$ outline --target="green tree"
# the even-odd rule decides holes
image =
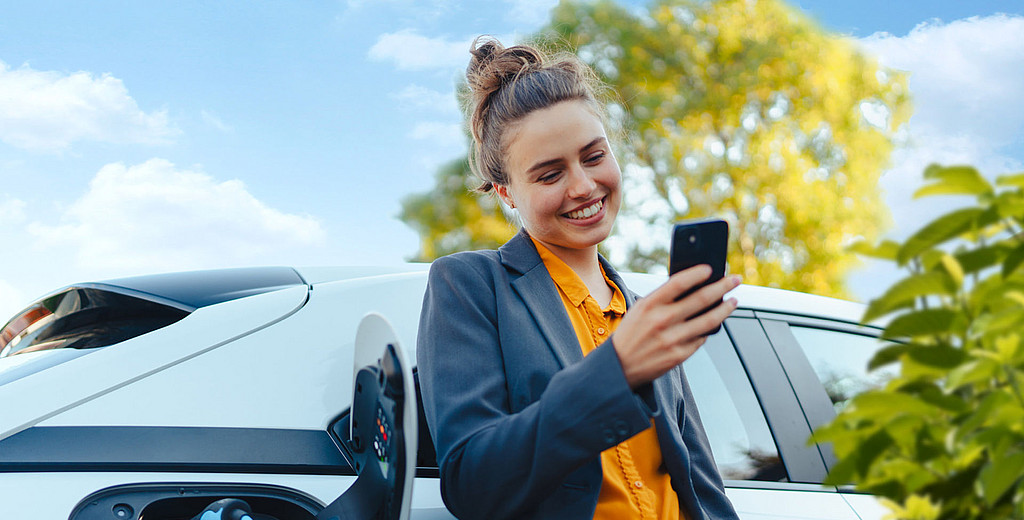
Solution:
[[[400,218],[417,231],[421,239],[421,251],[414,261],[428,261],[458,251],[486,248],[496,248],[512,237],[516,230],[503,213],[494,197],[478,195],[472,191],[477,182],[471,172],[467,158],[461,158],[444,165],[435,176],[435,186],[430,192],[408,196],[403,200]]]
[[[931,167],[925,170],[926,184],[916,195],[968,195],[976,203],[937,218],[900,244],[886,241],[877,246],[857,245],[859,252],[898,263],[910,272],[869,305],[863,320],[889,318],[882,337],[899,343],[879,351],[871,362],[872,368],[895,363],[900,373],[881,389],[869,390],[854,397],[832,423],[815,432],[819,440],[832,442],[839,460],[828,478],[834,484],[856,483],[858,488],[885,498],[896,519],[1024,518],[1024,271],[1024,173],[999,178],[994,186],[971,167]]]
[[[843,248],[857,237],[875,239],[888,218],[878,190],[878,178],[890,155],[894,133],[909,115],[905,76],[881,68],[846,39],[828,34],[780,0],[660,0],[638,13],[607,0],[595,2],[563,2],[553,10],[551,23],[537,37],[554,48],[574,51],[597,71],[618,95],[609,105],[614,130],[623,135],[617,154],[624,171],[627,200],[608,248],[632,270],[649,271],[666,265],[670,224],[685,218],[723,217],[731,224],[730,266],[749,283],[844,296],[843,276],[857,259]],[[468,202],[486,204],[486,198]]]

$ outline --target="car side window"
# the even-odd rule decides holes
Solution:
[[[868,371],[868,363],[875,353],[887,344],[874,337],[834,330],[791,325],[790,330],[800,345],[837,411],[841,410],[852,397],[868,389],[880,387],[896,375],[893,367],[889,366],[873,371]]]
[[[703,424],[708,436],[716,463],[724,479],[735,480],[789,481],[763,412],[745,371],[727,334],[723,331],[709,337],[705,345],[686,361],[683,366]]]

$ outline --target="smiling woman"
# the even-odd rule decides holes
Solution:
[[[425,414],[437,449],[442,493],[448,509],[461,518],[736,518],[726,495],[681,364],[705,342],[705,333],[718,326],[737,305],[731,298],[700,317],[689,318],[739,284],[738,277],[728,277],[679,300],[678,296],[707,278],[711,270],[702,265],[681,272],[640,301],[596,249],[610,234],[622,200],[621,174],[604,127],[593,73],[571,55],[548,59],[529,45],[506,48],[491,38],[474,41],[467,77],[472,93],[470,124],[473,135],[473,169],[483,181],[479,191],[493,192],[520,216],[522,231],[498,250],[457,253],[433,262],[421,315],[417,354]]]

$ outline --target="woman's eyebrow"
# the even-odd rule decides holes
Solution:
[[[555,165],[563,160],[560,158],[555,158],[536,163],[527,170],[527,173],[531,173]],[[580,149],[582,153],[597,145],[608,140],[603,136],[598,136]]]
[[[527,173],[533,173],[537,171],[562,162],[562,158],[556,158],[539,162],[535,164],[527,170]]]
[[[581,152],[589,149],[608,140],[603,136],[598,136],[586,145],[581,148]]]

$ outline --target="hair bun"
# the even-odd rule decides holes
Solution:
[[[468,85],[476,98],[482,100],[523,72],[531,68],[540,66],[543,61],[541,54],[535,49],[525,46],[515,46],[506,48],[496,39],[490,36],[480,36],[475,39],[470,50],[472,56],[466,74]]]

